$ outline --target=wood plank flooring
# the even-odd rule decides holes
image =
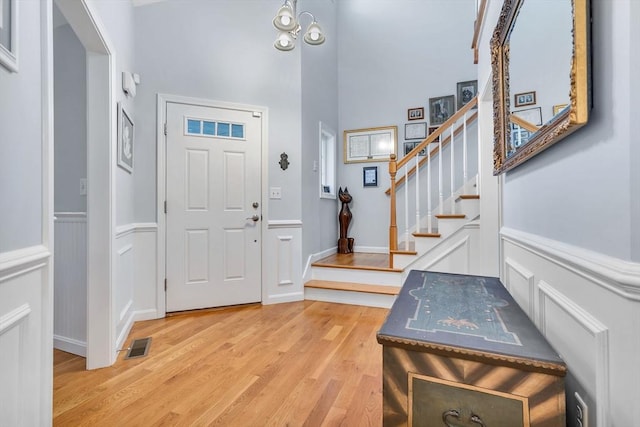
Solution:
[[[112,367],[85,372],[83,358],[56,351],[54,357],[54,426],[189,426],[193,425],[254,426],[380,426],[382,422],[382,349],[375,337],[387,314],[386,309],[308,301],[266,306],[253,306],[179,315],[162,319],[135,323],[127,341],[128,346],[133,338],[153,337],[149,355],[143,358],[124,360],[124,351]]]
[[[397,269],[389,268],[389,254],[373,253],[361,253],[339,254],[336,253],[326,257],[313,263],[312,266],[319,267],[324,267],[343,268],[369,270],[382,271],[393,271],[400,272],[403,270]]]

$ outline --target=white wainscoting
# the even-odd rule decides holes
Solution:
[[[116,342],[117,348],[123,348],[127,337],[135,321],[154,319],[159,317],[156,294],[156,245],[157,225],[153,223],[134,223],[117,227],[116,231],[115,258],[115,279],[112,292],[113,298],[113,310],[112,314],[116,327]]]
[[[638,361],[640,350],[640,265],[512,229],[502,228],[501,233],[502,281],[517,301],[564,359],[571,377],[567,390],[568,425],[573,426],[575,417],[575,392],[579,393],[589,407],[590,426],[619,426],[636,425],[640,415],[640,406],[636,403],[640,398],[640,372]]]
[[[54,223],[55,242],[54,257],[54,348],[85,357],[86,356],[87,322],[87,223],[86,212],[56,212]]]
[[[304,300],[304,291],[302,279],[301,254],[302,222],[298,220],[273,220],[268,222],[268,229],[266,239],[263,245],[263,263],[263,287],[262,304],[270,304]]]
[[[0,254],[0,400],[1,404],[0,417],[0,425],[5,426],[50,425],[50,413],[51,383],[45,379],[50,376],[52,371],[51,366],[43,366],[43,363],[51,363],[51,358],[41,356],[51,351],[51,306],[46,305],[51,291],[49,283],[50,254],[46,247],[41,245]]]
[[[406,267],[403,274],[403,282],[411,269],[426,270],[446,273],[467,274],[480,274],[481,268],[479,261],[480,257],[480,250],[479,233],[480,225],[476,222],[470,222],[442,241],[430,250],[421,258],[413,262]]]

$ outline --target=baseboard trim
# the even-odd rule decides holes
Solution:
[[[77,355],[82,357],[86,357],[86,342],[81,341],[70,338],[60,336],[54,334],[53,339],[54,348],[69,353]]]

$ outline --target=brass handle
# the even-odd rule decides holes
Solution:
[[[486,427],[484,423],[478,415],[474,414],[473,413],[470,419],[471,422],[478,424],[483,427]]]
[[[259,215],[255,214],[253,216],[245,218],[247,219],[245,220],[249,220],[249,219],[255,222],[259,221],[260,217]]]
[[[442,419],[444,423],[447,427],[452,427],[447,419],[450,416],[460,419],[460,414],[459,410],[451,409],[442,413]]]

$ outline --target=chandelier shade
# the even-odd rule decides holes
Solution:
[[[299,22],[302,15],[309,15],[312,21],[304,34],[303,39],[308,45],[319,45],[325,43],[325,35],[315,18],[310,12],[304,11],[299,14],[296,13],[297,4],[297,0],[285,0],[284,4],[279,8],[277,13],[273,20],[274,27],[278,30],[278,34],[274,44],[275,48],[282,51],[289,51],[294,49],[297,37],[301,30],[301,26]]]

